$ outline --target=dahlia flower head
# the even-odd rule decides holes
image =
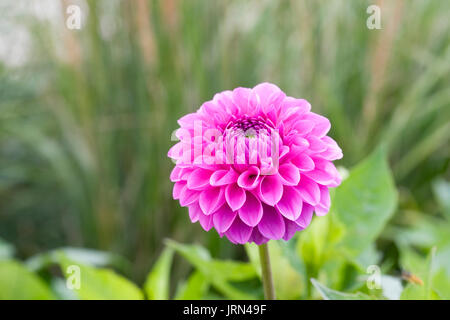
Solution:
[[[184,207],[188,207],[189,217],[193,223],[198,222],[206,232],[214,228],[221,237],[225,235],[232,243],[239,244],[253,242],[259,245],[273,239],[289,240],[296,232],[305,229],[310,223],[314,213],[319,216],[327,214],[330,207],[329,187],[338,187],[342,180],[332,161],[342,158],[343,154],[336,142],[327,135],[331,125],[327,118],[312,112],[310,104],[306,100],[289,97],[274,84],[262,83],[251,89],[242,87],[216,94],[212,100],[206,102],[194,113],[187,114],[178,120],[180,127],[174,132],[178,141],[169,151],[168,155],[176,164],[169,178],[174,182],[173,197]]]

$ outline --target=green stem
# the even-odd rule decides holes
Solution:
[[[259,250],[260,260],[262,272],[262,283],[263,281],[265,300],[276,300],[271,270],[269,253],[268,244],[266,243],[259,246]]]

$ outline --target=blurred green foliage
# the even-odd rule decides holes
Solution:
[[[343,185],[336,190],[331,215],[313,220],[312,226],[288,243],[273,243],[274,267],[284,269],[275,273],[280,298],[316,298],[336,295],[338,291],[378,298],[388,289],[368,292],[360,278],[371,263],[380,264],[382,271],[398,278],[403,268],[423,279],[424,287],[408,283],[401,297],[448,298],[450,255],[449,173],[450,105],[450,3],[446,1],[384,1],[381,5],[382,30],[368,30],[366,8],[372,1],[303,1],[101,0],[82,2],[83,29],[71,31],[64,26],[66,0],[58,4],[56,14],[50,18],[26,10],[20,1],[2,1],[0,7],[1,35],[26,33],[28,41],[23,50],[26,57],[19,65],[0,62],[0,235],[6,242],[0,241],[0,288],[10,287],[8,274],[24,274],[21,278],[31,289],[23,296],[18,287],[9,297],[34,298],[113,298],[115,285],[136,297],[143,294],[120,276],[97,268],[112,267],[140,286],[149,298],[262,298],[252,245],[244,250],[221,239],[214,233],[199,232],[200,226],[190,224],[186,210],[172,200],[169,176],[172,164],[166,157],[178,117],[193,111],[219,91],[268,81],[275,83],[289,95],[309,100],[314,110],[332,119],[331,135],[343,148],[344,158],[337,163],[345,168],[357,165]],[[75,249],[63,250],[65,258],[84,264],[93,285],[111,281],[110,292],[103,293],[94,288],[75,297],[66,291],[54,266],[62,264],[58,248],[69,246],[99,249],[82,254]],[[173,267],[170,251],[164,251],[164,237],[184,243],[200,242],[206,248],[170,242],[166,246],[177,253]],[[13,254],[22,260],[30,257],[25,267],[12,258]],[[245,260],[247,252],[251,263],[221,259]],[[223,276],[211,278],[212,270]],[[383,142],[385,150],[376,148]]]

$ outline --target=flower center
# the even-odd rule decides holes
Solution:
[[[225,129],[225,135],[234,137],[237,136],[248,138],[256,138],[261,133],[268,135],[270,135],[270,133],[273,128],[273,126],[265,120],[261,118],[256,118],[248,117],[232,121],[230,121]]]

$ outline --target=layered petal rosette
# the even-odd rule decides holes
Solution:
[[[253,88],[238,88],[216,94],[212,100],[204,103],[197,112],[188,114],[177,121],[181,127],[175,132],[179,141],[170,150],[168,154],[176,164],[169,179],[174,182],[173,198],[179,200],[181,206],[188,207],[191,222],[198,222],[207,231],[214,228],[221,236],[225,235],[231,242],[242,244],[252,241],[259,245],[271,239],[289,240],[296,232],[305,228],[310,224],[314,212],[319,216],[327,214],[330,207],[329,188],[338,186],[342,180],[332,161],[342,157],[342,151],[334,140],[327,135],[331,125],[327,118],[312,112],[310,104],[306,100],[289,97],[274,84],[262,83]]]

